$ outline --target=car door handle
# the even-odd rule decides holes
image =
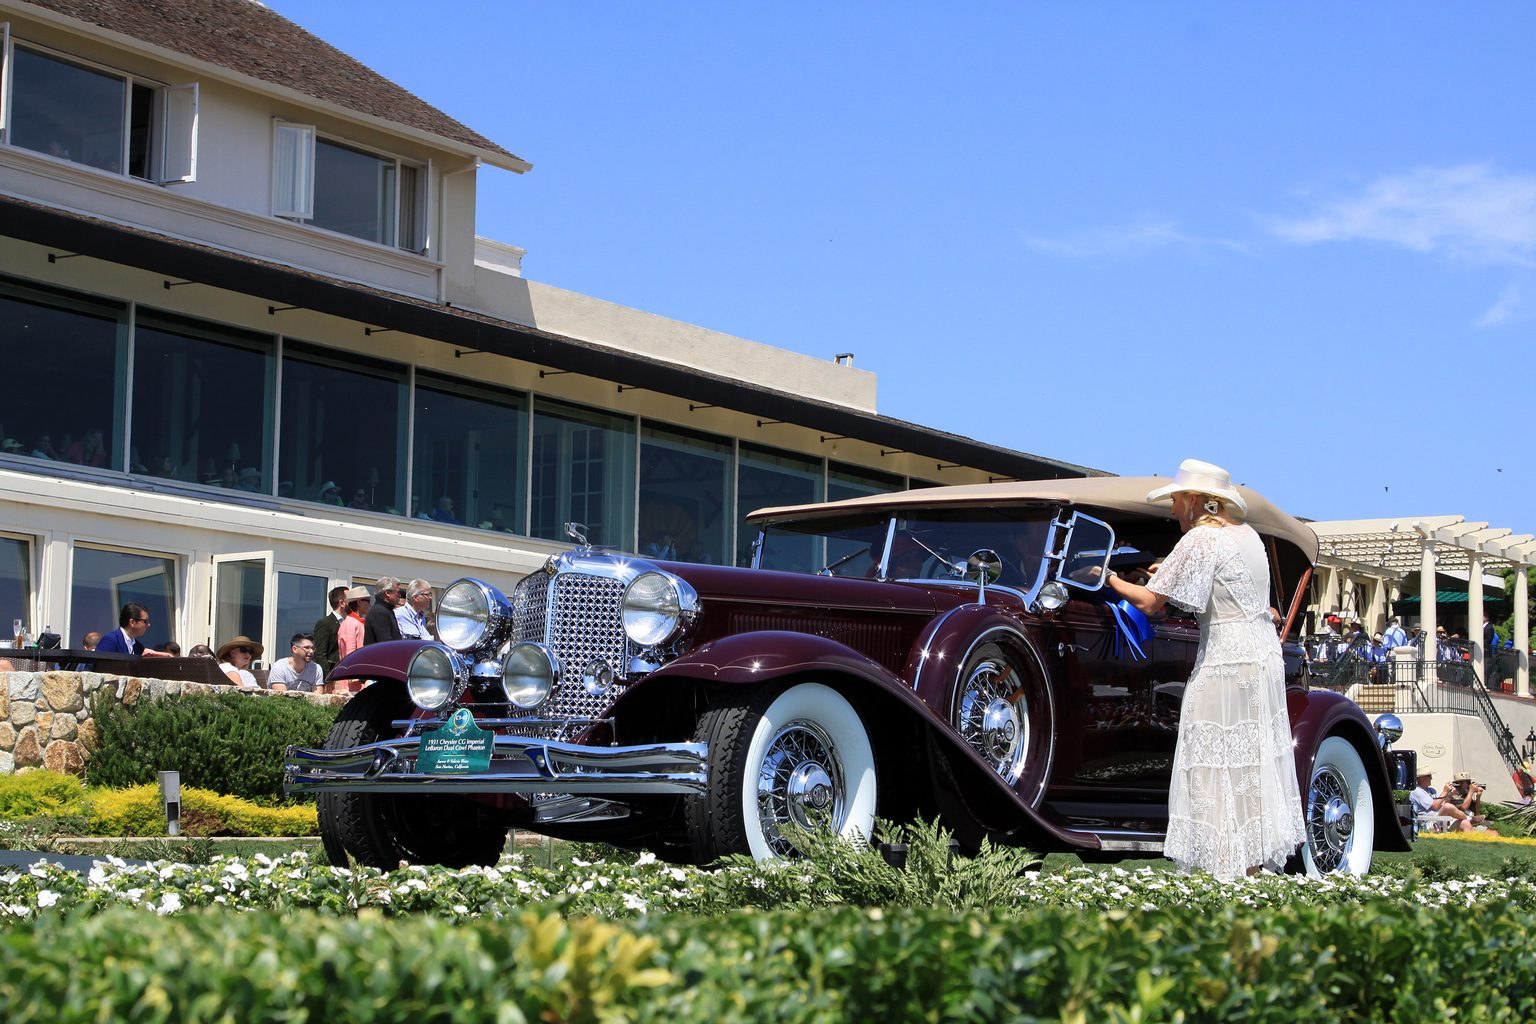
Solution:
[[[1073,649],[1085,652],[1090,651],[1090,648],[1079,645],[1069,644],[1063,642],[1059,642],[1057,647],[1058,651],[1058,655],[1064,657],[1069,649]]]

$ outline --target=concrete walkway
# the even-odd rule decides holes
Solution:
[[[41,860],[54,864],[79,874],[87,874],[96,863],[106,863],[105,858],[59,854],[35,851],[0,851],[0,867],[26,869]],[[150,862],[141,860],[125,860],[126,865],[143,866]]]

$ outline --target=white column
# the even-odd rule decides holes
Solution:
[[[1437,658],[1436,635],[1436,580],[1434,547],[1431,543],[1425,543],[1422,550],[1420,577],[1420,625],[1423,638],[1423,655],[1424,663],[1432,661]],[[1434,681],[1429,668],[1424,664],[1421,676],[1426,683]]]
[[[1530,680],[1529,661],[1528,582],[1526,565],[1517,565],[1514,577],[1514,611],[1513,626],[1515,646],[1518,652],[1517,685],[1517,693],[1527,697],[1532,696]]]
[[[1468,609],[1468,638],[1470,645],[1473,673],[1476,679],[1486,685],[1484,658],[1486,654],[1483,643],[1483,563],[1479,553],[1473,551],[1469,556]]]

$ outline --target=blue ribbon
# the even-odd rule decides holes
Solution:
[[[1117,626],[1114,644],[1114,657],[1119,658],[1123,656],[1123,644],[1128,644],[1132,652],[1133,660],[1137,658],[1147,658],[1147,654],[1142,650],[1141,643],[1149,643],[1153,639],[1154,631],[1146,615],[1127,600],[1123,599],[1107,606]]]

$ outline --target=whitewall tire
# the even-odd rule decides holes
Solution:
[[[1302,864],[1307,874],[1318,875],[1337,873],[1364,874],[1370,870],[1374,841],[1374,802],[1369,779],[1363,761],[1353,746],[1342,737],[1330,736],[1318,747],[1307,791],[1303,796],[1303,814],[1307,837],[1302,849]]]

